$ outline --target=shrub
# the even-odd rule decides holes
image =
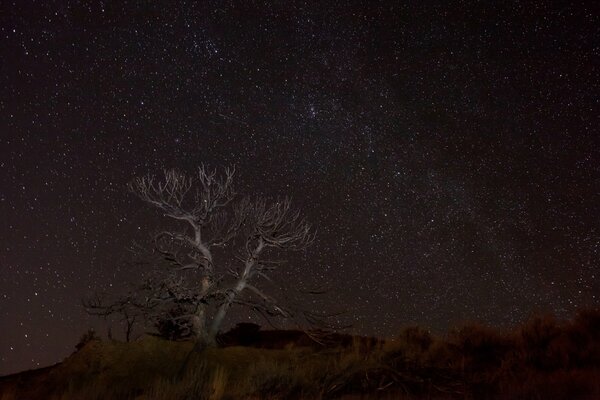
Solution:
[[[188,318],[182,318],[187,313],[183,308],[179,307],[170,310],[165,316],[154,321],[154,325],[159,337],[168,340],[183,340],[189,338],[192,331],[191,327],[192,323]]]
[[[536,316],[532,318],[522,326],[519,333],[520,349],[523,360],[526,364],[534,368],[542,370],[554,370],[564,361],[560,355],[560,345],[556,345],[554,349],[551,349],[552,342],[557,341],[563,333],[556,319],[551,315],[545,315],[541,316]]]
[[[98,341],[101,339],[100,338],[94,330],[90,328],[81,337],[75,347],[76,347],[77,351],[81,350],[87,344],[90,342],[94,341]]]
[[[507,336],[502,334],[497,331],[479,324],[470,324],[450,333],[450,344],[455,346],[462,358],[461,363],[461,369],[469,371],[481,371],[486,369],[497,368],[501,365],[503,359],[513,344]]]
[[[386,359],[394,365],[397,365],[409,363],[413,364],[422,364],[425,360],[425,355],[431,346],[434,340],[429,331],[417,326],[411,326],[403,329],[395,339],[385,346],[386,354]]]

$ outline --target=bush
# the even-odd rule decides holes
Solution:
[[[409,363],[415,364],[416,363],[420,364],[424,362],[425,355],[434,341],[429,331],[417,326],[411,326],[403,329],[395,339],[385,347],[387,354],[386,358],[391,361],[393,365],[399,365]]]
[[[94,330],[90,328],[90,329],[83,334],[79,340],[79,341],[76,346],[77,351],[81,350],[84,347],[90,342],[95,341],[100,341],[100,338]]]
[[[154,321],[154,325],[159,337],[168,340],[175,340],[173,341],[188,339],[191,335],[192,330],[191,328],[192,322],[188,319],[182,318],[187,312],[182,308],[173,308],[164,317]]]
[[[523,360],[525,364],[531,367],[542,370],[551,371],[562,365],[565,361],[561,354],[561,347],[564,347],[564,338],[559,338],[564,334],[556,319],[551,315],[544,315],[542,316],[536,316],[531,319],[522,326],[519,333],[520,347]],[[551,345],[555,342],[554,349]],[[562,345],[557,341],[563,341]]]
[[[497,331],[479,324],[470,324],[450,333],[450,344],[454,345],[463,358],[461,368],[472,371],[482,371],[500,367],[506,354],[511,348],[513,344],[508,336],[502,334]]]

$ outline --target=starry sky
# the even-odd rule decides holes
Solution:
[[[580,307],[598,307],[600,289],[600,140],[598,128],[598,17],[586,6],[549,1],[441,2],[151,1],[17,1],[0,3],[0,375],[51,364],[70,354],[82,333],[100,322],[84,313],[80,299],[137,278],[139,271],[126,267],[128,244],[145,241],[165,221],[124,189],[133,176],[173,167],[190,171],[202,162],[217,167],[236,165],[240,193],[290,197],[318,229],[317,241],[308,251],[291,255],[291,261],[280,277],[299,286],[327,285],[329,293],[306,303],[324,310],[344,310],[356,333],[390,336],[405,325],[417,323],[438,331],[465,320],[477,320],[496,326],[515,325],[537,310],[568,318]]]

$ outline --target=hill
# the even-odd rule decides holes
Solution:
[[[220,337],[221,347],[193,354],[184,373],[181,368],[192,347],[191,342],[173,342],[150,336],[128,343],[101,340],[88,336],[76,352],[57,365],[0,378],[0,400],[28,399],[85,400],[106,399],[168,400],[189,399],[376,399],[596,399],[600,398],[600,311],[583,311],[571,321],[560,322],[551,317],[536,317],[510,332],[501,332],[474,323],[455,329],[443,337],[436,337],[418,327],[404,328],[393,341],[320,332],[310,335],[301,331],[263,331],[249,324],[242,324]]]

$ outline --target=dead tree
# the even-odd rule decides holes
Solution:
[[[243,247],[243,256],[236,257],[242,265],[236,270],[230,271],[236,280],[235,285],[227,290],[224,299],[219,306],[208,333],[209,343],[214,341],[228,310],[234,303],[250,307],[258,311],[271,315],[285,317],[292,317],[291,313],[274,299],[252,283],[258,276],[270,281],[269,273],[278,267],[282,262],[269,260],[266,254],[271,247],[281,250],[304,250],[314,241],[314,234],[310,226],[301,216],[299,212],[292,211],[290,199],[286,199],[267,206],[265,199],[257,199],[248,209],[248,214],[246,219],[248,227]],[[258,301],[245,299],[241,296],[244,291],[248,291],[255,295]]]
[[[233,185],[235,170],[227,169],[221,174],[201,166],[193,176],[173,170],[165,171],[161,178],[148,175],[134,179],[127,188],[143,201],[161,211],[164,216],[181,223],[180,230],[163,230],[154,236],[150,264],[154,270],[136,286],[133,291],[119,301],[108,305],[89,303],[87,308],[98,315],[119,311],[125,303],[130,316],[133,311],[151,324],[159,320],[187,330],[195,339],[198,347],[216,345],[216,337],[230,308],[235,305],[248,307],[266,318],[280,317],[291,318],[304,315],[292,307],[282,304],[263,287],[265,283],[272,283],[272,272],[283,265],[283,261],[271,258],[289,251],[306,249],[314,241],[314,232],[298,211],[294,211],[288,198],[269,202],[263,198],[237,198]]]

